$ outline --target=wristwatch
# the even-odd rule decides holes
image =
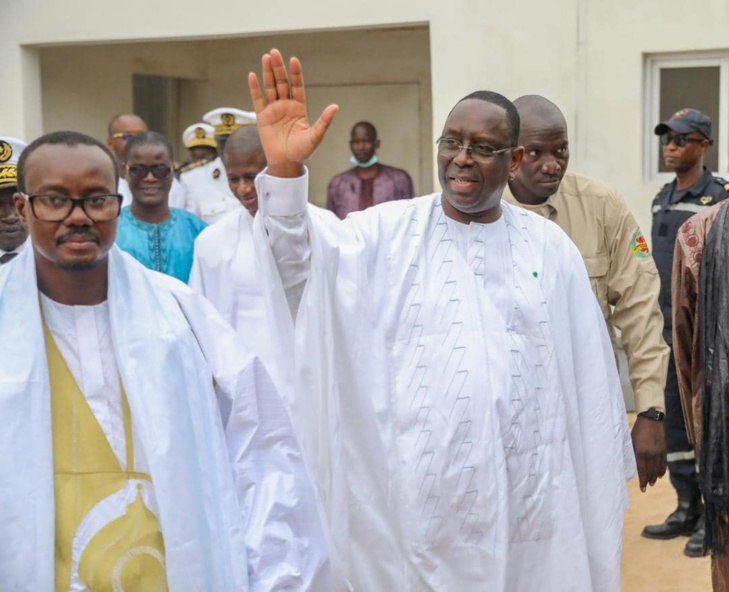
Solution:
[[[657,421],[662,421],[665,417],[665,412],[660,411],[653,407],[652,407],[647,410],[638,414],[638,416],[644,417],[650,419]]]

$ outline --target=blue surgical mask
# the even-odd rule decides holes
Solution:
[[[364,168],[368,168],[378,163],[378,159],[376,153],[366,162],[361,162],[356,159],[353,154],[350,158],[350,163],[358,167]]]

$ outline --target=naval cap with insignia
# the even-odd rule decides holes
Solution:
[[[214,137],[215,131],[212,125],[200,122],[191,125],[186,128],[182,135],[183,143],[187,149],[195,147],[202,146],[217,148],[217,142]]]
[[[711,139],[712,123],[710,117],[695,109],[689,108],[685,108],[674,113],[670,119],[659,124],[655,127],[654,132],[657,135],[662,135],[671,130],[681,134],[687,134],[695,131],[700,133],[710,140]]]
[[[15,138],[0,136],[0,188],[15,186],[17,185],[17,163],[22,152],[27,146],[27,144]]]
[[[256,125],[256,116],[255,112],[249,112],[238,109],[232,108],[221,107],[208,112],[202,117],[203,121],[213,126],[215,135],[218,136],[228,136],[234,131],[242,127],[252,125]]]

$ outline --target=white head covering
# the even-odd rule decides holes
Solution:
[[[208,112],[202,117],[203,121],[213,126],[215,136],[227,136],[237,129],[246,126],[256,124],[256,116],[255,112],[249,112],[238,109],[225,107],[221,107]]]
[[[183,143],[187,149],[199,146],[205,146],[215,148],[217,148],[217,143],[214,136],[215,132],[214,127],[206,123],[199,122],[191,125],[186,128],[183,133],[182,136]]]
[[[21,153],[27,146],[26,142],[10,137],[0,136],[0,188],[8,187],[17,185],[17,164]]]

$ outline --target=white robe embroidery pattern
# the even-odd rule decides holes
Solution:
[[[488,502],[500,493],[492,485],[498,481],[495,475],[486,473],[484,459],[504,457],[515,519],[511,525],[510,540],[542,540],[554,530],[540,510],[543,502],[536,494],[549,481],[544,462],[549,450],[541,432],[563,431],[563,415],[555,412],[544,418],[544,382],[554,382],[553,349],[539,284],[532,275],[515,273],[525,269],[518,252],[503,231],[504,219],[488,230],[501,234],[511,249],[492,254],[500,265],[497,274],[484,275],[485,225],[469,224],[469,262],[463,260],[452,242],[443,210],[439,208],[427,240],[414,239],[413,256],[405,281],[405,319],[396,326],[393,347],[397,397],[395,401],[403,428],[402,438],[413,440],[412,458],[404,458],[405,463],[415,467],[416,481],[407,489],[418,493],[417,503],[421,508],[423,538],[429,543],[460,539],[466,544],[479,544],[487,536],[486,545],[493,544],[493,508]],[[495,418],[501,427],[502,448],[474,450],[475,441],[494,443],[487,435],[491,423],[489,403],[502,399],[506,395],[508,400]],[[489,337],[499,338],[504,325],[508,336],[508,366],[492,368],[493,356],[480,357],[479,352],[488,351]],[[494,297],[485,293],[484,279],[514,286],[514,299],[505,311],[494,305]],[[442,365],[423,364],[428,358],[444,360]],[[482,326],[482,319],[492,319],[494,327]],[[458,532],[444,528],[446,524],[458,525]],[[421,243],[427,251],[425,258],[420,256]],[[452,472],[452,479],[435,479]],[[490,241],[499,250],[503,245],[498,241]],[[529,302],[541,302],[538,308]]]
[[[624,481],[635,469],[619,384],[604,324],[578,252],[557,226],[505,205],[503,218],[493,225],[464,225],[468,238],[462,254],[454,243],[452,224],[443,214],[439,194],[406,202],[393,202],[353,215],[338,228],[323,229],[309,216],[306,231],[336,245],[339,258],[332,347],[342,378],[341,404],[349,486],[354,588],[365,590],[450,590],[586,592],[619,590],[622,513],[628,500]],[[283,239],[274,216],[263,218],[272,245]],[[258,194],[276,195],[275,179],[262,175]],[[328,266],[312,251],[310,281],[319,268]],[[297,323],[312,306],[305,292]],[[327,325],[326,311],[319,311],[319,327]]]

